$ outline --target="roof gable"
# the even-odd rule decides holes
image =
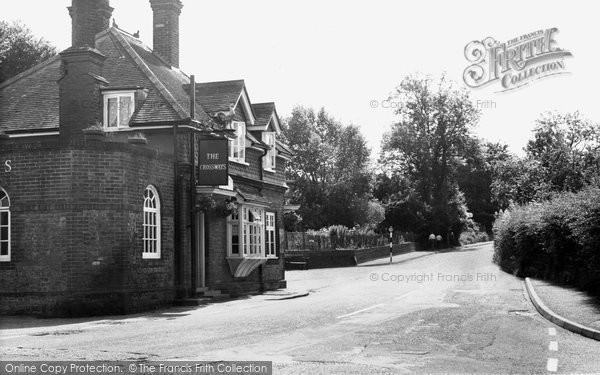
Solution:
[[[266,103],[262,103],[252,104],[252,107],[256,116],[256,121],[254,125],[249,127],[249,130],[262,131],[275,131],[278,135],[281,131],[280,121],[275,108],[275,104],[272,102],[268,102]]]
[[[215,115],[220,112],[225,112],[234,111],[239,108],[243,110],[247,124],[253,125],[255,121],[255,116],[245,86],[244,80],[234,80],[230,81],[208,82],[200,83],[196,83],[196,100],[209,115]]]

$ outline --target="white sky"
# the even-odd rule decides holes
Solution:
[[[337,119],[360,126],[371,147],[377,152],[383,134],[394,120],[391,109],[371,108],[371,100],[384,100],[406,75],[416,71],[437,76],[445,71],[450,78],[463,86],[462,75],[468,63],[463,54],[465,44],[491,36],[502,42],[536,30],[557,27],[560,31],[556,38],[559,47],[571,51],[575,56],[566,60],[567,69],[571,74],[547,78],[533,83],[522,89],[498,94],[499,85],[472,90],[474,100],[493,100],[496,108],[484,109],[477,133],[486,139],[508,143],[513,152],[521,153],[539,114],[547,110],[570,111],[578,110],[594,121],[600,121],[599,97],[595,92],[600,86],[596,25],[598,10],[594,1],[515,1],[491,2],[473,1],[303,0],[183,0],[184,6],[180,21],[180,66],[187,74],[195,74],[198,82],[245,78],[252,102],[275,101],[280,115],[285,118],[297,104],[318,108],[322,105]],[[1,18],[5,20],[22,20],[36,35],[45,37],[61,50],[70,46],[71,25],[67,10],[71,0],[3,0]],[[140,29],[142,41],[152,47],[152,15],[149,0],[110,0],[119,27],[132,33]]]

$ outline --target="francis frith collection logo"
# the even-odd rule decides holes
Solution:
[[[466,85],[472,88],[477,88],[497,82],[501,87],[500,91],[507,91],[522,87],[538,79],[554,75],[567,73],[564,59],[572,55],[570,51],[559,48],[555,38],[558,28],[550,28],[543,30],[538,30],[512,39],[502,43],[491,37],[486,38],[480,41],[473,41],[466,45],[464,52],[466,59],[472,64],[466,68],[463,74],[463,78]]]

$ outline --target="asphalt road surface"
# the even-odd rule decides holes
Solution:
[[[492,262],[492,244],[485,244],[445,253],[416,253],[394,257],[393,265],[380,261],[358,267],[286,272],[289,288],[310,291],[309,297],[276,301],[272,296],[261,295],[194,308],[174,308],[130,316],[72,319],[2,318],[0,337],[0,355],[3,360],[126,360],[149,361],[176,360],[273,360],[274,374],[372,374],[441,373],[600,373],[600,342],[588,339],[555,326],[539,315],[527,297],[522,280],[499,270]]]

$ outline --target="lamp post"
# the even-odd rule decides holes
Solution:
[[[393,248],[393,240],[392,242],[393,234],[393,228],[391,225],[388,230],[389,230],[389,239],[390,257],[390,264],[392,264]]]

